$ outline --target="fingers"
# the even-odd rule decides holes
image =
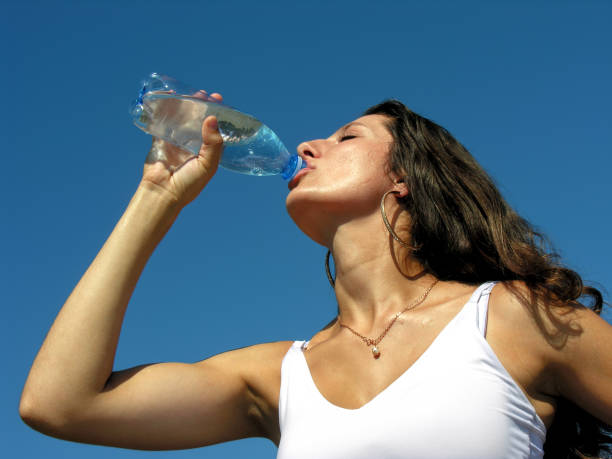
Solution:
[[[223,102],[223,98],[221,94],[217,93],[216,92],[209,95],[206,91],[202,90],[197,90],[199,91],[195,93],[194,92],[193,97],[200,98],[204,100],[210,100],[214,102],[222,103]]]
[[[218,127],[218,123],[215,116],[209,116],[204,121],[202,125],[202,146],[199,152],[199,156],[203,157],[208,162],[210,161],[212,164],[217,165],[221,156],[223,148],[223,140]]]
[[[223,140],[220,131],[219,131],[217,118],[214,116],[208,116],[204,121],[202,127],[202,138],[204,144],[209,145],[222,144]]]

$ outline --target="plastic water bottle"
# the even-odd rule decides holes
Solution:
[[[272,130],[252,116],[238,111],[211,98],[202,91],[192,88],[170,77],[152,73],[142,84],[138,97],[130,106],[130,114],[136,126],[149,134],[167,141],[197,156],[202,143],[201,128],[204,118],[213,115],[217,117],[218,125],[224,144],[224,149],[220,162],[220,166],[233,171],[255,176],[280,175],[288,181],[307,164],[296,154],[291,154]]]

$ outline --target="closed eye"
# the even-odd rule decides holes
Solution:
[[[347,140],[349,140],[355,138],[357,137],[354,135],[343,135],[340,139],[339,141],[341,142]]]

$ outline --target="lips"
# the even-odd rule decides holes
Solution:
[[[310,167],[306,167],[306,168],[301,169],[293,178],[288,184],[289,191],[296,187],[298,183],[302,176],[303,176],[312,170],[314,169]]]

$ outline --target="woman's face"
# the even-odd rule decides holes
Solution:
[[[382,195],[394,187],[393,180],[387,172],[389,150],[393,140],[385,125],[389,118],[382,115],[369,115],[360,118],[344,126],[326,139],[318,139],[302,143],[298,147],[298,154],[307,161],[308,167],[299,173],[289,184],[290,191],[286,203],[289,214],[300,228],[315,241],[327,246],[330,238],[338,225],[357,218],[362,218],[377,212]]]

